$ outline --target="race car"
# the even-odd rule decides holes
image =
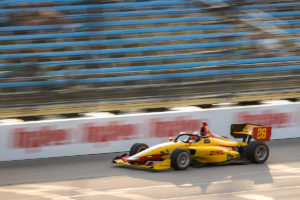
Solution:
[[[242,141],[237,141],[213,134],[209,134],[209,136],[195,132],[180,132],[175,139],[170,138],[168,142],[156,145],[149,148],[145,143],[136,143],[132,145],[128,154],[126,153],[113,159],[113,163],[130,166],[159,170],[173,168],[177,170],[182,170],[187,169],[190,165],[195,166],[200,166],[208,164],[220,164],[234,162],[238,161],[243,162],[251,162],[260,164],[265,162],[268,158],[269,154],[269,148],[265,141],[269,141],[271,136],[271,127],[251,124],[231,124],[231,136],[242,139]]]

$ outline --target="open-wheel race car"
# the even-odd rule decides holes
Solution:
[[[251,162],[260,164],[265,162],[268,158],[269,154],[269,146],[263,141],[269,141],[271,136],[271,127],[249,124],[231,124],[231,136],[242,139],[242,141],[237,141],[233,140],[213,134],[209,130],[205,122],[203,127],[202,127],[200,132],[182,132],[174,138],[170,138],[168,142],[149,147],[143,143],[135,143],[130,149],[129,154],[126,153],[113,159],[113,163],[144,168],[158,169],[156,170],[172,168],[179,170],[187,169],[190,165],[195,166],[200,166],[208,164],[239,162]]]

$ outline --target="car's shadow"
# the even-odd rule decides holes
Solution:
[[[159,184],[168,182],[178,187],[186,187],[186,185],[196,186],[201,188],[202,192],[206,192],[207,188],[212,185],[222,184],[222,182],[231,183],[222,185],[229,190],[241,180],[245,180],[250,184],[261,184],[272,183],[273,179],[267,164],[251,164],[239,163],[223,165],[209,165],[196,168],[190,167],[186,170],[177,170],[171,169],[158,171],[154,170],[126,167],[112,163],[112,158],[119,154],[104,154],[85,156],[66,157],[62,158],[40,159],[34,160],[0,163],[0,186],[34,183],[39,183],[74,180],[97,179],[112,177],[130,177],[139,180],[153,181]]]
[[[179,187],[186,187],[186,185],[197,186],[201,188],[202,193],[205,193],[210,185],[222,184],[222,187],[228,187],[228,191],[234,187],[232,186],[239,183],[237,182],[244,181],[248,182],[249,186],[253,185],[266,184],[273,184],[273,179],[270,170],[267,164],[256,164],[241,162],[242,163],[223,164],[218,165],[212,164],[199,167],[190,167],[186,170],[176,170],[172,169],[162,170],[155,170],[126,166],[122,166],[118,165],[113,167],[115,170],[124,172],[123,176],[127,176],[138,179],[145,179],[160,182],[169,182]]]

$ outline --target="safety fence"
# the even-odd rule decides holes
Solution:
[[[300,103],[292,103],[287,102],[279,105],[270,104],[242,107],[229,107],[187,111],[173,111],[163,112],[104,116],[94,117],[89,117],[74,119],[65,119],[34,122],[26,122],[14,124],[1,125],[0,144],[0,161],[4,161],[30,159],[69,156],[128,151],[131,145],[136,142],[143,142],[152,145],[168,141],[168,137],[172,137],[183,131],[194,131],[199,130],[202,121],[207,121],[210,129],[213,133],[224,136],[230,137],[230,125],[233,123],[251,123],[272,126],[272,135],[271,139],[291,138],[300,137]]]

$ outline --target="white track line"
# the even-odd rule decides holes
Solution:
[[[39,184],[22,184],[17,186],[25,187],[27,189],[15,189],[4,187],[0,187],[0,192],[9,192],[26,195],[39,196],[45,196],[49,197],[53,199],[64,199],[66,200],[81,197],[100,195],[110,195],[114,196],[119,197],[126,194],[127,198],[132,199],[137,199],[142,198],[142,195],[130,194],[126,193],[126,192],[142,190],[150,190],[156,188],[175,188],[180,186],[183,187],[195,187],[200,186],[203,184],[224,184],[232,182],[244,180],[249,180],[246,178],[235,180],[226,180],[210,182],[204,182],[196,184],[189,184],[175,185],[173,184],[159,185],[140,187],[114,189],[103,191],[94,190],[75,187],[69,186],[62,186],[50,184],[49,185]],[[189,198],[193,197],[212,196],[228,194],[233,194],[247,192],[264,191],[281,189],[296,188],[300,187],[300,186],[290,186],[292,187],[272,188],[267,188],[259,190],[249,190],[227,193],[205,194],[196,196],[173,198],[168,199],[168,200]],[[62,190],[66,191],[73,190],[79,192],[78,195],[69,196],[64,196],[56,194],[51,193],[55,190]],[[273,179],[300,179],[300,175],[290,174],[291,175],[272,176]],[[276,171],[280,171],[293,172],[300,169],[300,168],[288,168],[279,168],[279,170],[273,170]],[[256,179],[264,179],[269,178],[269,176],[261,176]],[[143,200],[144,199],[152,199],[149,197],[143,196]],[[271,200],[269,199],[262,199],[263,200]]]
[[[89,196],[99,195],[103,194],[110,195],[125,194],[125,192],[141,190],[150,190],[156,188],[171,188],[178,187],[178,185],[172,185],[170,184],[166,185],[148,186],[145,187],[127,188],[116,189],[104,191],[98,191],[92,192],[88,194],[84,194],[71,196],[71,198],[75,198]],[[296,179],[300,178],[300,176],[297,176],[292,175],[288,176],[283,176],[273,177],[273,179]],[[207,182],[203,183],[197,184],[187,184],[179,185],[180,186],[185,187],[191,187],[191,186],[195,187],[200,186],[203,184],[207,184]],[[228,180],[226,181],[222,181],[208,182],[211,184],[221,184],[237,181],[235,180]],[[244,191],[239,191],[239,192],[226,193],[227,194],[231,194],[243,192]],[[268,188],[270,189],[263,189],[260,191],[266,190],[273,190],[273,188]],[[211,194],[214,195],[220,195],[225,194],[225,193],[222,193],[218,194]],[[270,178],[268,177],[260,177],[259,179]],[[177,199],[184,198],[189,198],[187,197],[181,197]],[[252,191],[258,191],[260,190],[249,190]],[[208,196],[206,195],[198,195],[201,196]],[[247,180],[245,179],[238,179],[241,180]],[[295,186],[291,186],[291,187],[295,187]],[[300,186],[296,186],[297,187],[300,187]],[[245,192],[249,192],[247,191],[245,191]],[[173,198],[176,199],[178,198]]]
[[[247,192],[248,193],[258,192],[267,191],[279,190],[288,189],[300,188],[300,184],[299,186],[282,187],[271,188],[267,189],[251,190],[246,190],[235,192],[219,193],[208,194],[200,195],[189,196],[173,198],[159,199],[162,200],[174,200],[181,199],[196,198],[207,197],[214,196],[227,195],[227,194],[229,195],[243,193]]]
[[[275,200],[271,197],[268,197],[260,195],[252,194],[244,194],[242,195],[237,195],[240,197],[252,200]]]
[[[18,194],[31,196],[40,197],[46,198],[54,200],[74,200],[70,197],[57,194],[35,190],[14,189],[4,188],[0,188],[0,192],[8,192]]]

